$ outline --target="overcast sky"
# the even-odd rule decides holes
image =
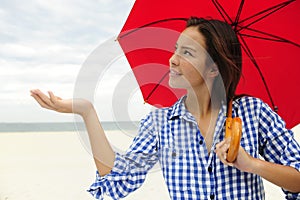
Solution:
[[[0,36],[0,122],[33,122],[72,121],[74,116],[55,113],[41,109],[29,94],[30,89],[39,88],[45,92],[51,90],[63,98],[72,98],[75,82],[82,65],[91,53],[101,44],[117,35],[121,29],[132,7],[134,0],[53,0],[30,0],[26,1],[8,0],[0,0],[0,25],[1,29]],[[101,120],[105,121],[114,120],[109,103],[111,100],[109,91],[113,88],[128,70],[126,59],[121,57],[112,69],[105,74],[107,81],[102,77],[101,91],[95,94],[95,99]],[[141,96],[137,91],[130,95],[134,97],[132,101],[140,101],[140,105],[134,106],[128,105],[129,115],[133,120],[138,119],[149,109],[143,110]]]

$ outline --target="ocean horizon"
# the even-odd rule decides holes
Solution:
[[[4,122],[0,123],[0,133],[7,132],[70,132],[83,130],[86,128],[85,127],[84,123],[74,122],[7,122],[3,123]],[[117,130],[129,130],[133,131],[138,129],[138,123],[140,122],[132,121],[103,121],[105,122],[101,122],[101,124],[104,130],[108,130],[112,131]]]

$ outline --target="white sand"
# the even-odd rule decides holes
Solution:
[[[86,191],[95,178],[95,169],[92,157],[83,146],[77,133],[70,132],[46,133],[0,133],[0,200],[90,200],[94,198]],[[147,180],[141,188],[127,197],[128,200],[155,199],[169,199],[166,187],[163,182],[162,176],[160,171],[155,170],[148,174]],[[284,198],[281,189],[265,181],[266,193],[266,199],[279,200]],[[300,126],[294,131],[298,141],[300,141]],[[123,144],[124,140],[115,134],[119,140],[111,142],[119,142]]]

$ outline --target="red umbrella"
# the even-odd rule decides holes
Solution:
[[[185,28],[186,20],[189,16],[208,17],[225,21],[235,29],[241,43],[243,51],[243,74],[237,89],[237,94],[244,93],[261,98],[273,108],[286,121],[288,129],[300,123],[300,99],[299,82],[300,68],[298,60],[300,53],[300,0],[268,0],[264,1],[258,0],[188,0],[184,1],[180,0],[137,0],[134,5],[124,26],[119,35],[118,40],[123,50],[140,86],[145,101],[153,105],[160,107],[172,105],[186,91],[169,88],[167,75],[169,68],[168,61],[174,50],[175,43],[180,32]]]

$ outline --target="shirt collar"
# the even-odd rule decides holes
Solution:
[[[171,107],[171,110],[169,118],[170,120],[178,118],[181,116],[189,115],[187,110],[185,106],[185,103],[186,95],[182,97]],[[222,103],[218,118],[226,117],[227,106],[222,100]]]
[[[184,103],[185,103],[186,96],[181,97],[171,108],[170,106],[171,110],[169,118],[171,120],[179,117],[184,115],[187,111]]]

